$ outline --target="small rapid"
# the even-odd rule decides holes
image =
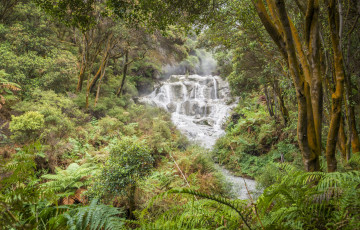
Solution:
[[[168,80],[163,82],[149,95],[141,98],[141,101],[155,106],[163,108],[170,113],[172,121],[182,133],[183,133],[191,140],[201,145],[206,148],[211,149],[218,138],[225,134],[224,127],[224,123],[230,112],[237,104],[230,94],[230,89],[228,83],[218,76],[206,75],[207,76],[193,75],[172,75]],[[254,192],[256,184],[255,180],[244,179],[240,177],[233,176],[229,171],[219,166],[226,180],[232,184],[233,192],[240,199],[248,199],[248,193],[246,189],[245,182],[250,192]]]

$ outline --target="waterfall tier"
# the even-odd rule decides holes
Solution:
[[[172,75],[167,81],[163,82],[149,95],[142,98],[142,101],[163,108],[171,113],[173,123],[190,139],[200,143],[204,146],[210,148],[215,144],[216,139],[220,137],[224,132],[222,126],[225,119],[235,104],[231,102],[230,92],[228,83],[217,76],[182,75]]]

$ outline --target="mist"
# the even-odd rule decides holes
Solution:
[[[196,49],[194,55],[190,55],[184,60],[174,65],[165,65],[162,69],[162,71],[161,78],[166,79],[172,75],[198,74],[199,75],[214,75],[217,67],[217,62],[213,57],[211,53],[203,49]]]

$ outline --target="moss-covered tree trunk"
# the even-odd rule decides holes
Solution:
[[[116,95],[118,96],[122,95],[124,85],[125,85],[129,63],[129,52],[130,51],[126,50],[125,55],[123,71],[123,74],[121,84],[118,90]]]
[[[338,147],[341,153],[342,157],[344,161],[347,161],[347,155],[348,151],[347,142],[346,134],[345,133],[344,120],[343,115],[340,120],[340,123],[338,137]]]
[[[286,125],[288,121],[289,117],[289,113],[288,110],[285,105],[284,97],[283,95],[277,79],[275,79],[274,82],[274,89],[276,94],[279,99],[279,103],[281,115],[284,121],[285,126]]]
[[[105,69],[107,65],[110,54],[110,50],[111,50],[114,44],[112,42],[112,34],[111,34],[108,39],[107,45],[104,51],[103,58],[101,62],[98,70],[94,76],[93,75],[92,79],[89,78],[87,83],[86,94],[86,109],[88,109],[89,105],[89,99],[91,91],[97,82],[101,77],[103,77],[102,73],[105,73]]]
[[[315,59],[319,56],[318,9],[318,0],[309,2],[306,14],[307,27],[306,27],[308,38],[303,42],[291,20],[288,16],[284,0],[276,0],[274,1],[266,0],[267,9],[262,0],[253,0],[258,14],[265,28],[276,44],[287,62],[296,91],[298,106],[298,126],[297,133],[299,146],[303,157],[304,166],[307,171],[316,171],[320,169],[319,158],[321,151],[322,91],[322,83],[319,60]],[[303,43],[307,44],[307,49],[304,49]]]
[[[338,134],[340,126],[341,113],[343,96],[344,92],[344,85],[345,73],[343,59],[343,55],[341,49],[339,34],[339,16],[336,9],[336,0],[326,0],[328,11],[328,18],[330,29],[330,33],[333,52],[334,65],[335,81],[335,92],[331,95],[332,99],[331,117],[329,130],[327,139],[326,152],[326,156],[328,168],[328,172],[332,172],[336,171],[337,165],[335,154],[336,152],[336,146]]]

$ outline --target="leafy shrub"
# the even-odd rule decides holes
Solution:
[[[167,122],[162,120],[158,118],[154,118],[153,120],[152,129],[152,134],[149,138],[149,143],[155,152],[160,153],[170,152],[172,142],[171,137],[171,131]]]
[[[16,117],[12,115],[12,120],[10,123],[10,129],[13,133],[13,134],[12,138],[16,140],[23,141],[28,141],[39,137],[43,128],[44,128],[44,124],[45,122],[44,117],[45,116],[40,113],[35,111],[29,111],[22,115]]]
[[[108,194],[117,195],[130,195],[129,187],[136,186],[137,182],[148,174],[153,166],[153,159],[148,148],[145,143],[136,138],[125,137],[121,140],[117,142],[115,146],[111,149],[109,157],[102,169],[101,173],[95,186],[95,190],[101,194],[105,192]]]
[[[124,125],[122,122],[115,118],[108,116],[101,118],[98,122],[98,126],[100,130],[100,135],[110,135],[113,133],[117,133],[115,132],[120,130]]]
[[[44,126],[45,126],[42,137],[44,139],[47,141],[52,141],[60,137],[61,138],[72,133],[74,130],[76,124],[82,124],[86,121],[87,115],[82,112],[74,103],[70,98],[56,93],[52,91],[42,91],[37,88],[32,94],[30,99],[21,102],[16,105],[15,110],[24,112],[31,111],[36,111],[42,114],[44,118]]]
[[[2,160],[0,163],[0,171],[2,178],[0,181],[0,226],[4,229],[21,229],[30,228],[27,226],[27,219],[33,215],[33,208],[38,203],[42,196],[42,192],[38,185],[39,185],[39,181],[37,177],[35,158],[43,156],[42,149],[42,145],[37,141],[35,143],[18,150],[10,161],[4,163]]]
[[[108,116],[116,118],[120,121],[124,123],[126,123],[130,121],[130,113],[125,110],[124,108],[116,106],[110,109],[107,114]]]

